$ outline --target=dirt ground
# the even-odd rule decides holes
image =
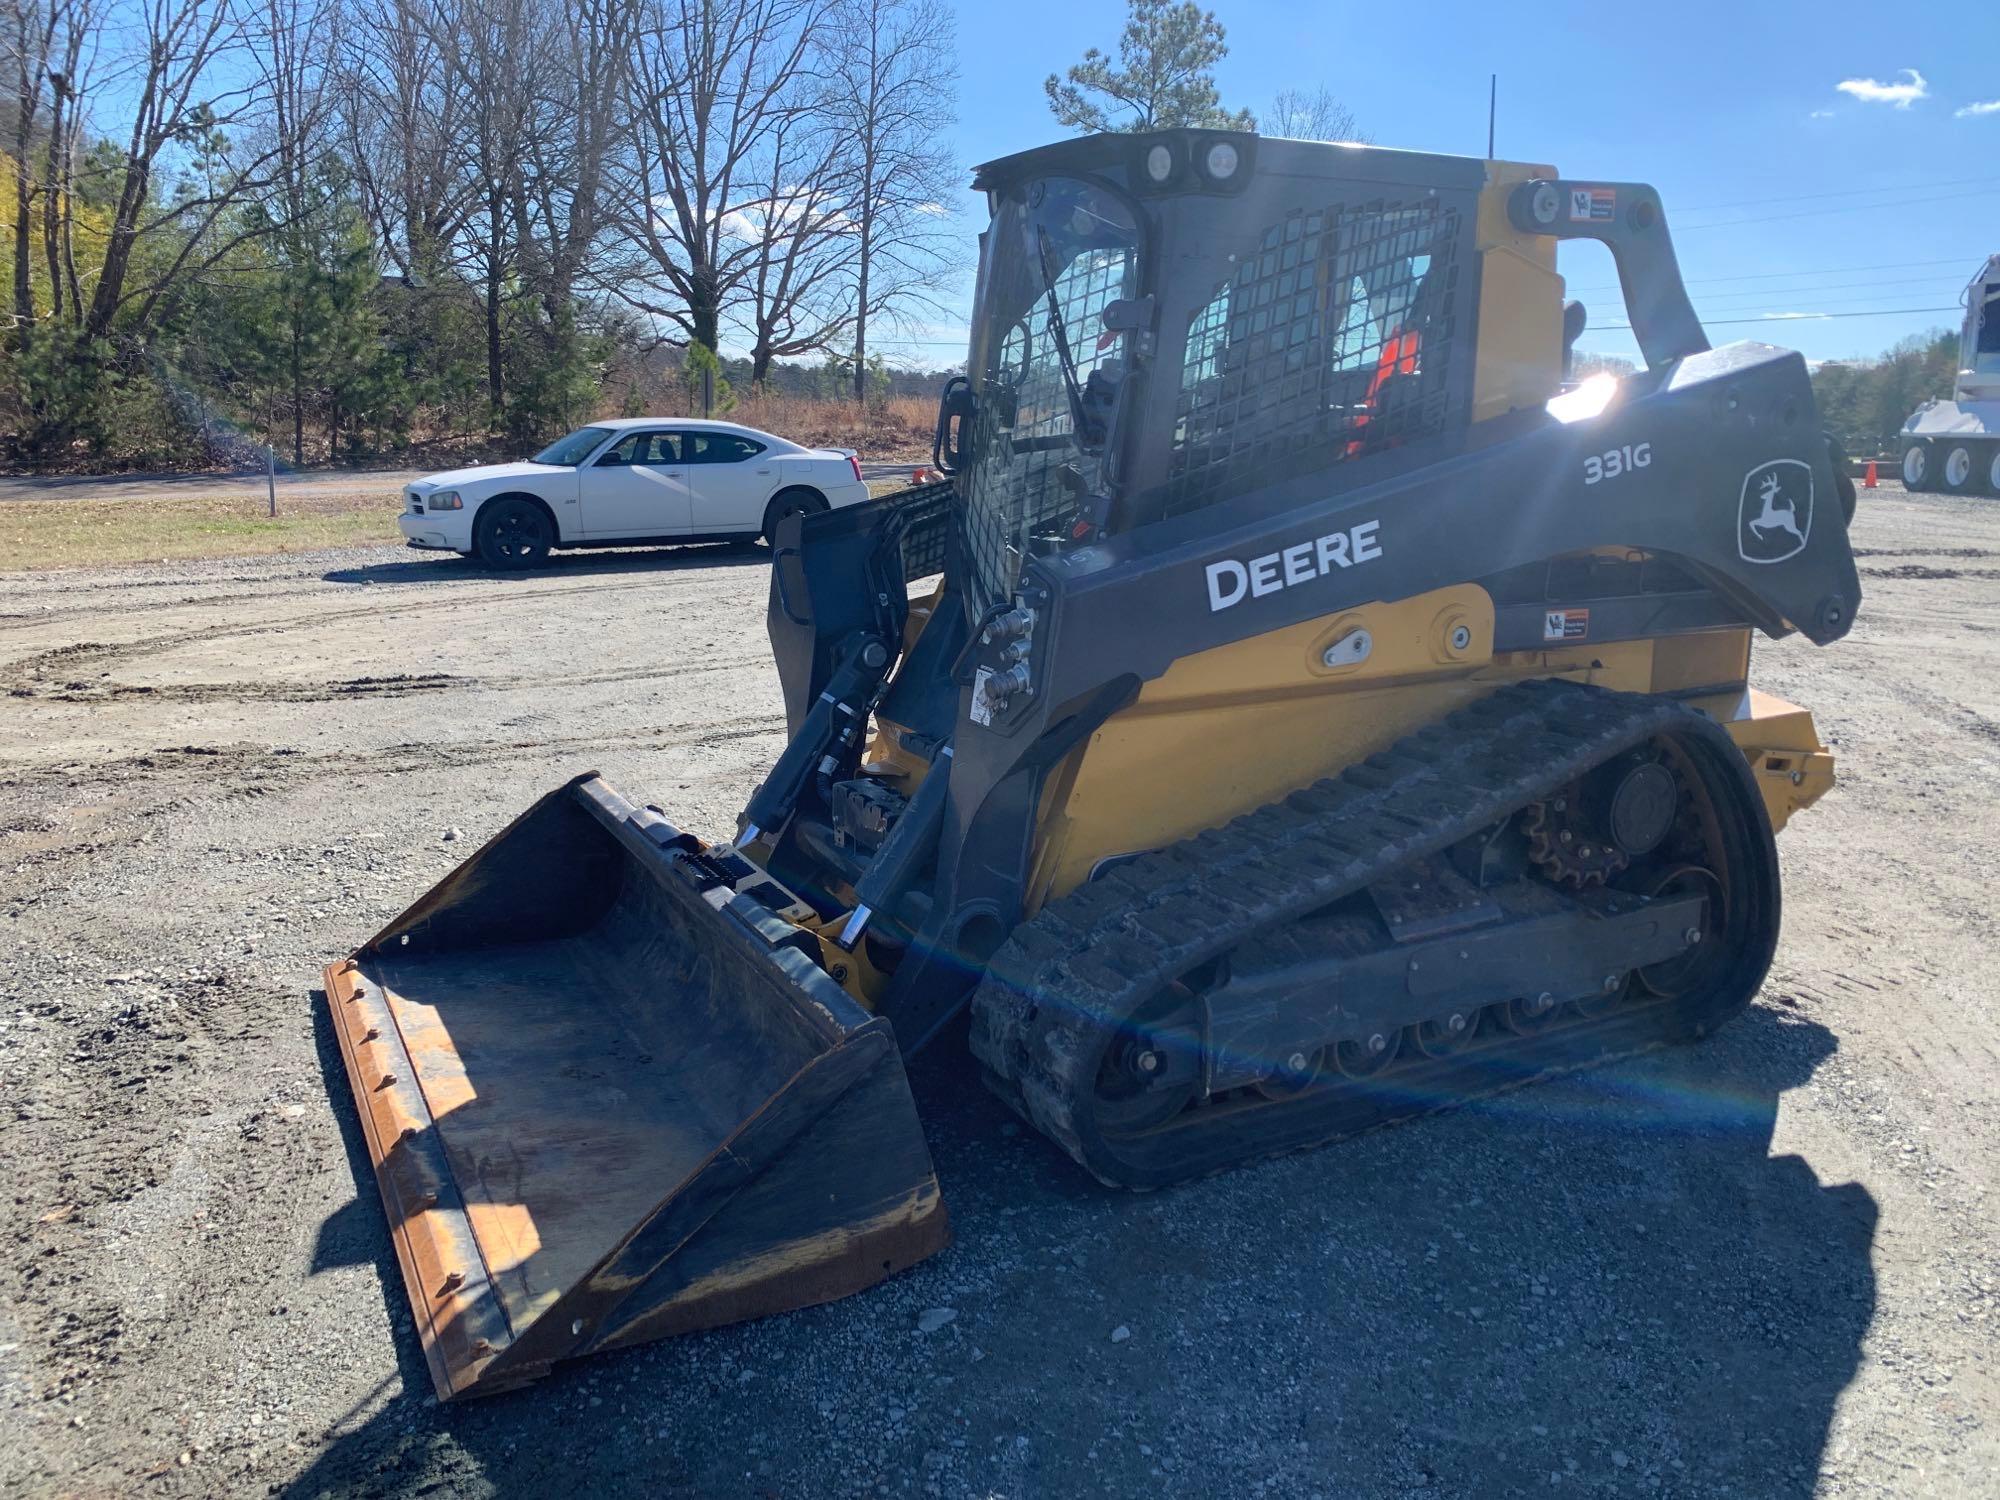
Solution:
[[[1868,596],[1855,634],[1835,648],[1760,643],[1759,683],[1812,707],[1839,758],[1840,787],[1783,835],[1789,903],[1777,967],[1755,1009],[1716,1039],[1319,1152],[1146,1197],[1102,1192],[939,1056],[914,1076],[958,1242],[921,1267],[847,1302],[580,1363],[527,1391],[445,1411],[432,1398],[316,987],[319,967],[367,936],[542,790],[592,766],[699,832],[722,834],[782,740],[783,716],[763,637],[764,554],[746,549],[563,558],[551,572],[509,579],[387,548],[0,579],[0,899],[9,937],[0,959],[0,1491],[12,1494],[1246,1495],[1990,1495],[2000,1492],[2000,1047],[1994,874],[2000,859],[2000,504],[1872,493],[1855,528]]]

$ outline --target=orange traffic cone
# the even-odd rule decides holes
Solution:
[[[1871,490],[1878,487],[1877,476],[1877,463],[1871,460],[1867,463],[1863,487]]]

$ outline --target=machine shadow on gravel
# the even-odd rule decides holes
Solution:
[[[966,1080],[944,1047],[912,1068],[913,1085],[957,1231],[957,1246],[863,1297],[559,1368],[536,1388],[447,1408],[437,1405],[413,1329],[330,1025],[314,997],[319,1058],[341,1121],[357,1200],[328,1217],[315,1265],[373,1259],[396,1345],[368,1356],[382,1373],[393,1358],[403,1391],[353,1430],[339,1431],[286,1492],[302,1496],[490,1486],[499,1493],[849,1493],[935,1474],[945,1494],[1223,1493],[1262,1479],[1272,1494],[1598,1492],[1812,1494],[1835,1404],[1854,1373],[1873,1314],[1876,1204],[1860,1185],[1822,1184],[1803,1158],[1770,1154],[1779,1101],[1836,1049],[1831,1031],[1760,1004],[1713,1040],[1536,1087],[1402,1127],[1178,1188],[1138,1195],[1103,1190]],[[950,1387],[898,1423],[884,1418],[885,1392]],[[954,1305],[953,1325],[926,1338],[912,1331],[915,1308]],[[872,1459],[865,1474],[834,1453],[831,1433]],[[724,1376],[727,1359],[762,1368],[754,1386]]]
[[[527,581],[724,568],[769,566],[769,549],[752,542],[725,542],[665,547],[558,552],[540,567],[512,571],[492,569],[470,558],[429,555],[330,570],[322,575],[323,581],[339,584],[372,584],[434,583],[478,578],[505,581]]]

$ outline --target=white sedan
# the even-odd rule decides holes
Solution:
[[[710,420],[640,418],[596,422],[564,437],[526,462],[474,467],[431,475],[406,487],[399,527],[411,546],[475,555],[490,567],[516,569],[544,563],[553,549],[772,537],[782,518],[852,504],[869,498],[857,458],[851,450],[809,449],[756,429]]]

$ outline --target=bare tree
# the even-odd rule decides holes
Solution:
[[[949,55],[953,19],[940,0],[840,0],[830,33],[831,108],[839,129],[847,135],[854,190],[852,267],[854,392],[856,403],[865,402],[870,329],[881,320],[900,321],[913,311],[938,307],[934,289],[953,261],[949,206],[956,194],[955,167],[939,128],[954,115],[953,75],[940,59]]]
[[[633,252],[609,259],[599,270],[606,287],[639,311],[668,325],[685,338],[715,349],[724,321],[760,262],[759,238],[732,233],[732,214],[772,196],[757,163],[781,121],[790,113],[822,14],[822,0],[646,0],[625,79],[629,133],[616,184],[617,225]]]
[[[476,204],[477,191],[467,161],[465,116],[471,111],[459,72],[446,65],[444,39],[453,33],[453,22],[434,15],[434,0],[351,0],[340,60],[340,110],[345,149],[382,255],[405,277],[417,282],[437,275],[449,259],[449,250]]]
[[[515,190],[517,228],[525,274],[540,298],[546,319],[553,325],[567,316],[603,230],[607,175],[621,133],[618,87],[635,37],[638,18],[637,0],[581,0],[561,6],[542,0],[535,33],[539,64],[533,70],[534,93],[524,133]]]
[[[1278,92],[1262,119],[1261,128],[1263,134],[1299,140],[1365,142],[1370,138],[1360,132],[1356,116],[1323,85],[1312,90],[1288,89]]]
[[[42,175],[44,256],[49,270],[53,314],[74,324],[82,322],[82,304],[74,250],[74,214],[76,171],[86,120],[82,102],[89,92],[101,39],[101,25],[97,0],[62,0],[63,24],[61,42],[52,52],[47,72],[52,99]]]
[[[13,320],[18,326],[30,323],[36,318],[32,278],[34,209],[37,186],[30,166],[38,119],[44,102],[43,87],[62,20],[60,0],[8,0],[0,18],[6,29],[0,44],[6,50],[10,108],[13,115],[12,150],[16,182],[13,231]]]
[[[140,0],[133,36],[125,48],[132,64],[120,91],[132,97],[132,125],[116,175],[118,190],[106,239],[104,260],[82,323],[88,336],[103,338],[130,303],[130,325],[145,329],[166,293],[185,278],[205,272],[262,230],[256,227],[221,228],[227,215],[268,184],[278,148],[272,140],[232,142],[229,131],[255,126],[264,101],[259,80],[241,67],[245,40],[242,18],[232,0]],[[203,178],[196,188],[161,205],[156,195],[158,173],[170,148],[203,158]],[[127,287],[136,249],[158,237],[171,243],[160,268],[139,286]]]
[[[490,423],[497,432],[505,410],[506,374],[504,319],[520,251],[515,210],[521,198],[524,142],[534,102],[530,81],[536,65],[534,0],[436,0],[427,14],[441,61],[460,98],[465,130],[462,160],[472,180],[473,209],[461,225],[458,259],[478,284],[483,314]]]
[[[847,142],[815,99],[779,113],[749,165],[748,199],[738,201],[724,227],[748,252],[735,319],[750,337],[753,388],[765,384],[773,359],[827,350],[847,331],[853,317],[845,295],[856,206],[843,167]]]
[[[335,0],[261,0],[248,25],[248,50],[269,106],[267,127],[273,150],[273,189],[266,197],[266,218],[278,237],[281,260],[290,270],[293,294],[284,316],[294,463],[304,460],[306,318],[297,303],[297,282],[318,268],[310,265],[315,223],[326,209],[326,164],[330,149],[327,127],[332,115],[333,87],[330,64],[336,50],[339,18]]]

